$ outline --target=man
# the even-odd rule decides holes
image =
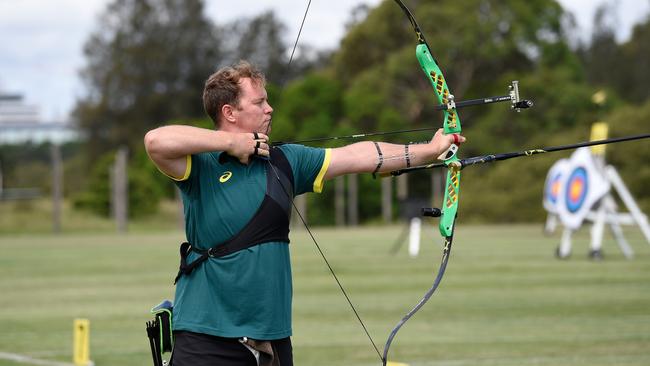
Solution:
[[[292,289],[288,239],[291,200],[297,195],[307,192],[320,192],[325,181],[348,173],[377,173],[427,163],[447,151],[453,142],[460,143],[466,141],[462,136],[443,135],[440,129],[428,144],[404,145],[369,142],[361,142],[334,149],[313,148],[299,145],[285,145],[275,148],[269,146],[273,108],[268,103],[264,74],[243,60],[234,66],[221,69],[207,79],[203,95],[204,108],[215,124],[215,130],[176,125],[161,127],[148,132],[145,137],[146,150],[154,164],[165,174],[174,180],[182,192],[186,221],[186,234],[189,244],[181,248],[182,263],[177,282],[173,320],[175,343],[172,359],[173,366],[248,365],[268,364],[292,366],[291,335],[291,303]]]

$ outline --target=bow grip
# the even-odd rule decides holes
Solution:
[[[451,144],[449,148],[444,152],[440,155],[438,156],[438,160],[446,161],[454,157],[454,155],[455,157],[459,147],[455,144]]]

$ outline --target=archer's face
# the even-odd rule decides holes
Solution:
[[[237,119],[237,123],[239,128],[247,132],[257,132],[269,134],[271,129],[271,122],[273,109],[268,102],[268,98],[267,93],[263,85],[255,82],[249,78],[243,78],[240,82],[241,94],[239,104],[235,109],[234,114]]]

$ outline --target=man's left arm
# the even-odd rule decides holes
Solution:
[[[416,166],[426,164],[434,160],[448,149],[454,142],[454,135],[443,135],[443,130],[439,129],[429,143],[405,145],[365,141],[338,148],[332,149],[330,163],[324,178],[331,179],[345,174],[358,173],[377,173],[386,172],[412,166]],[[459,144],[465,141],[464,137],[457,135]]]

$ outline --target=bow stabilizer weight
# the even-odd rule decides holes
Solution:
[[[421,211],[422,216],[429,217],[440,217],[442,213],[440,209],[438,208],[422,208],[422,213]]]

